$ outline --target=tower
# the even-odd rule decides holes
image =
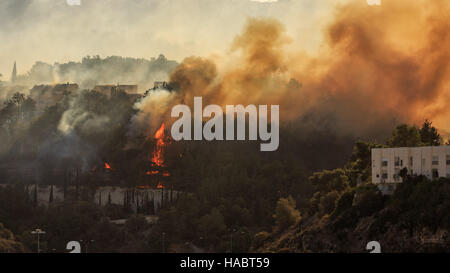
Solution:
[[[11,82],[14,83],[15,83],[17,79],[17,75],[16,62],[14,62],[14,64],[11,78]]]

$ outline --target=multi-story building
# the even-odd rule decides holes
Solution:
[[[93,89],[93,91],[95,91],[105,95],[109,97],[116,93],[114,92],[120,91],[124,91],[127,95],[131,102],[135,102],[142,97],[142,94],[138,93],[138,86],[136,85],[122,85],[116,84],[118,85],[96,85]]]
[[[392,192],[396,184],[401,183],[400,171],[405,168],[408,175],[423,175],[431,179],[435,179],[439,177],[450,177],[450,146],[427,146],[423,147],[412,147],[390,148],[375,148],[371,150],[372,168],[372,183],[376,184],[383,192],[387,193]]]
[[[120,90],[121,90],[127,93],[128,94],[137,94],[138,90],[138,86],[136,85],[122,85],[119,84],[115,85],[97,85],[92,89],[107,96],[108,96],[112,95],[115,91]]]

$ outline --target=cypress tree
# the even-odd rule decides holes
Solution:
[[[52,203],[54,199],[53,192],[53,185],[51,185],[51,187],[49,199],[49,204],[51,204]]]
[[[33,199],[34,203],[34,207],[37,207],[38,203],[38,202],[37,198],[38,200],[37,187],[38,187],[37,183],[35,183],[34,192],[34,201]]]

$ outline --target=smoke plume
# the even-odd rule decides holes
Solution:
[[[368,135],[384,129],[390,130],[395,122],[421,123],[425,118],[432,119],[439,128],[450,130],[448,118],[449,76],[448,63],[450,48],[449,23],[450,3],[444,0],[414,1],[399,0],[383,2],[382,6],[369,6],[363,1],[339,6],[330,24],[323,30],[324,40],[317,54],[307,54],[296,41],[287,35],[284,27],[278,20],[267,18],[249,18],[241,33],[235,37],[226,58],[210,58],[188,57],[171,73],[170,82],[179,89],[172,104],[181,103],[192,104],[193,96],[203,96],[204,103],[224,104],[280,104],[280,117],[284,122],[300,120],[304,122],[328,120],[337,132],[354,135]],[[147,109],[146,103],[142,102],[139,107],[144,115]]]

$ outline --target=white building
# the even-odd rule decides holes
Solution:
[[[427,146],[425,147],[412,147],[390,148],[375,148],[371,150],[372,168],[372,183],[377,184],[383,192],[390,192],[394,189],[396,184],[402,182],[402,178],[398,175],[403,168],[406,168],[409,175],[424,175],[430,179],[441,177],[450,177],[450,146]]]

